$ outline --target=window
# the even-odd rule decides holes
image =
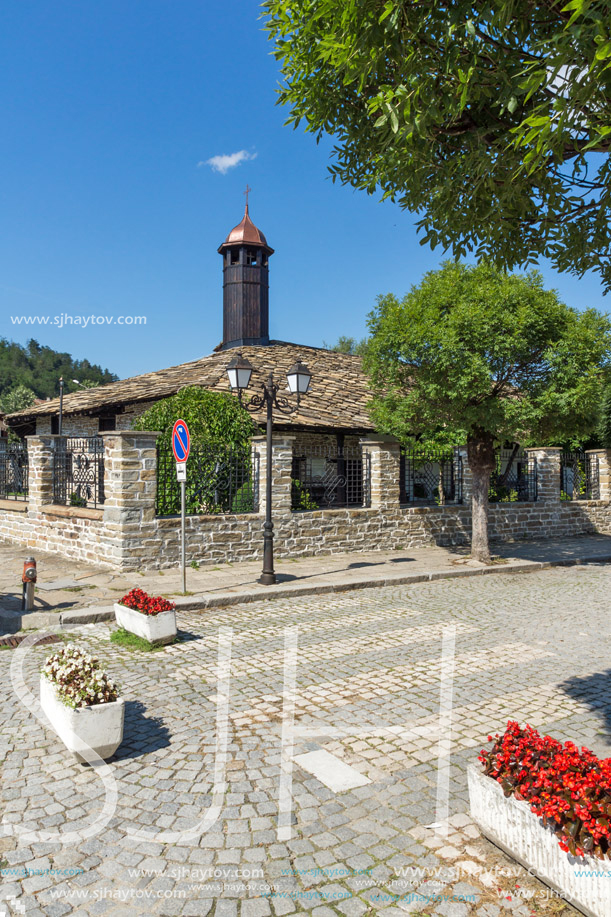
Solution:
[[[257,266],[257,260],[258,252],[252,249],[248,249],[246,255],[246,264],[250,266]]]
[[[51,434],[55,435],[59,434],[59,417],[55,414],[51,419]]]
[[[231,253],[231,264],[234,265],[239,263],[239,249],[232,249],[230,255]]]
[[[114,431],[116,428],[116,419],[115,415],[109,415],[107,416],[101,416],[99,419],[99,432],[105,432]]]

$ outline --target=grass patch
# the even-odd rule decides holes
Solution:
[[[146,640],[136,635],[129,632],[123,628],[119,628],[111,633],[110,638],[111,642],[132,651],[151,652],[162,650],[169,644],[159,645],[153,645]]]
[[[69,587],[65,587],[62,591],[72,592],[77,593],[89,589],[94,589],[97,587],[92,584],[84,584],[82,585]]]

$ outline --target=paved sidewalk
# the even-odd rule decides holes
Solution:
[[[321,917],[579,917],[525,871],[485,841],[470,820],[465,768],[492,735],[514,717],[562,740],[584,744],[603,757],[611,754],[611,722],[609,601],[611,566],[548,568],[529,575],[495,575],[276,600],[179,615],[180,642],[151,653],[131,651],[109,640],[111,627],[103,622],[76,628],[71,638],[96,654],[121,687],[125,702],[125,739],[109,766],[110,790],[100,770],[76,764],[44,719],[38,720],[17,675],[22,661],[26,688],[35,694],[47,647],[0,652],[0,832],[0,911],[34,917],[285,917],[305,913]],[[440,717],[440,667],[449,629],[452,634],[452,730]],[[335,787],[305,765],[314,752],[354,778],[352,786]],[[439,750],[449,753],[449,809],[446,816],[437,803]],[[225,688],[217,679],[218,642],[226,649],[231,640],[230,680]],[[282,784],[293,803],[288,830],[278,833]],[[281,783],[287,760],[293,762],[291,788]],[[86,836],[108,803],[108,821]],[[78,829],[84,834],[66,843],[60,832]],[[227,724],[226,758],[222,737]]]
[[[21,594],[20,579],[24,560],[31,552],[27,549],[0,542],[0,634],[56,623],[83,623],[113,617],[112,604],[134,586],[175,600],[179,610],[195,610],[274,598],[284,598],[338,592],[387,585],[402,585],[447,578],[502,573],[529,572],[548,566],[595,562],[611,562],[611,536],[597,535],[567,539],[492,545],[498,560],[490,567],[469,559],[468,548],[443,548],[434,546],[400,551],[341,554],[277,561],[276,568],[278,583],[273,586],[263,586],[257,582],[261,571],[261,561],[189,568],[187,574],[187,595],[183,596],[179,569],[140,573],[117,574],[37,550],[38,576],[35,613],[20,616]],[[88,614],[76,613],[86,609]]]

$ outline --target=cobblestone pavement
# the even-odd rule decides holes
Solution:
[[[489,736],[512,718],[611,755],[611,706],[609,687],[611,565],[549,569],[525,576],[507,574],[261,603],[180,616],[181,642],[152,653],[133,652],[110,642],[108,625],[87,625],[71,637],[94,650],[122,687],[126,703],[125,741],[110,765],[119,791],[116,811],[98,834],[66,845],[52,839],[24,840],[20,831],[70,831],[91,824],[101,814],[105,796],[100,770],[76,764],[52,731],[39,723],[12,691],[9,670],[17,650],[0,651],[0,726],[1,796],[6,836],[0,838],[0,913],[35,915],[201,915],[254,917],[309,912],[317,917],[424,914],[446,917],[576,914],[481,837],[468,817],[466,768]],[[278,819],[281,778],[281,736],[291,710],[297,728],[292,755],[325,749],[372,782],[337,794],[296,763],[293,769],[290,837],[279,835]],[[213,806],[217,716],[223,700],[216,677],[219,628],[233,629],[225,796],[218,820],[196,841],[170,841],[166,833],[189,830]],[[448,625],[455,625],[454,698],[448,821],[436,807],[440,739],[439,728],[441,646]],[[283,704],[285,667],[290,678],[291,653],[283,654],[288,628],[298,628],[295,697]],[[34,647],[25,658],[26,683],[36,693],[39,667],[50,649]],[[137,828],[147,836],[131,837]]]

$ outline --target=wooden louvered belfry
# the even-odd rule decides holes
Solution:
[[[263,233],[255,225],[249,217],[248,196],[243,219],[229,234],[218,250],[223,258],[223,336],[222,349],[252,345],[269,345],[269,258],[274,250],[269,246]]]

